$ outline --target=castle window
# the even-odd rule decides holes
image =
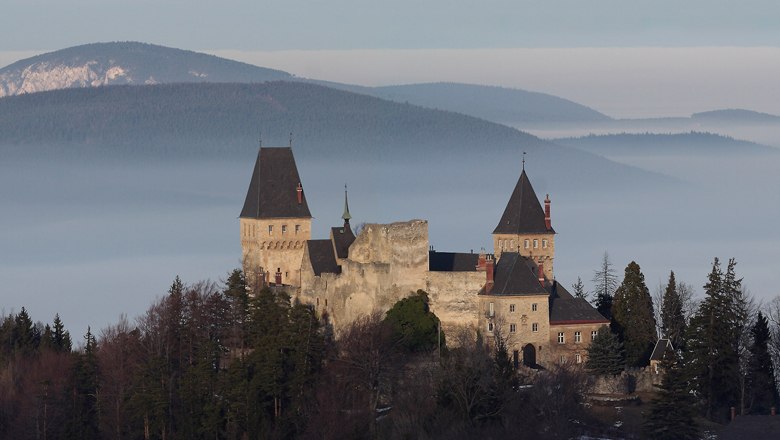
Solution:
[[[542,241],[542,245],[544,249],[548,248],[548,241],[547,239],[543,239]]]
[[[268,228],[268,233],[269,235],[273,235],[273,225],[269,225]]]
[[[538,332],[538,323],[532,323],[532,332]]]
[[[559,363],[561,364],[565,364],[565,356],[561,355],[563,356],[560,356]]]
[[[516,246],[515,245],[515,240],[511,240],[510,250],[515,250]]]
[[[516,324],[510,324],[510,333],[515,333],[517,329]]]
[[[530,243],[529,239],[525,239],[524,242],[524,248],[527,249],[529,248],[529,243]]]
[[[533,248],[536,249],[538,248],[538,241],[539,240],[535,239],[533,241]]]
[[[565,336],[563,332],[559,332],[558,334],[558,338],[557,339],[559,344],[565,344]]]
[[[325,298],[324,303],[325,307],[329,306],[328,305],[328,300],[329,299]]]
[[[515,312],[515,304],[510,304],[509,309],[510,312]]]
[[[295,234],[297,235],[300,231],[300,225],[295,225]]]
[[[489,303],[488,313],[490,317],[494,316],[494,303],[492,302]]]
[[[580,331],[576,331],[574,335],[575,337],[575,343],[581,343],[581,333]]]
[[[532,311],[537,311],[537,304],[535,303],[533,303],[531,307]]]
[[[591,341],[593,341],[596,337],[598,335],[598,331],[591,331]]]
[[[316,306],[319,307],[319,297],[317,297],[316,300]]]
[[[287,227],[286,225],[282,225],[281,230],[282,235],[284,235],[287,231]]]
[[[487,326],[487,331],[490,333],[492,333],[494,328],[494,326],[492,322],[489,322]]]
[[[578,353],[576,354],[575,355],[575,362],[578,364],[582,363],[582,359],[580,354]]]
[[[503,240],[498,240],[498,245],[499,249],[503,250]]]

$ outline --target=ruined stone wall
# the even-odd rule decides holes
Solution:
[[[428,272],[425,289],[429,295],[431,308],[441,321],[445,334],[454,335],[458,327],[477,327],[479,318],[479,298],[478,293],[485,283],[485,272]]]
[[[342,327],[362,315],[386,311],[399,300],[421,289],[427,289],[428,257],[428,222],[420,220],[387,224],[366,224],[349,249],[349,257],[341,261],[341,275],[325,273],[318,277],[314,275],[307,258],[303,260],[300,295],[300,300],[314,305],[320,313],[327,312],[337,332]]]

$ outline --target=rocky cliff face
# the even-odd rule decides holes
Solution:
[[[21,70],[5,72],[0,75],[0,97],[67,88],[80,87],[95,87],[113,84],[155,83],[154,79],[150,77],[142,81],[138,81],[128,74],[128,68],[116,65],[103,65],[96,61],[89,61],[81,65],[69,66],[62,64],[53,64],[46,62],[35,63]]]

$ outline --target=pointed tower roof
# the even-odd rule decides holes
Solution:
[[[272,148],[262,147],[259,151],[243,208],[240,215],[241,218],[312,218],[304,195],[301,188],[300,203],[298,193],[300,178],[291,148]]]
[[[524,169],[508,202],[500,221],[493,232],[493,234],[550,233],[554,233],[553,228],[548,229],[545,220],[545,214]]]
[[[344,211],[342,215],[342,219],[344,220],[345,224],[349,224],[349,221],[352,217],[349,211],[348,201],[347,190],[347,186],[345,183],[345,194]]]

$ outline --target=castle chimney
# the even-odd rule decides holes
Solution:
[[[296,189],[297,195],[297,202],[300,206],[302,203],[302,186],[300,182],[297,185]]]
[[[544,286],[545,279],[544,274],[544,263],[539,261],[538,266],[538,280],[542,286],[543,288]]]
[[[544,202],[545,204],[545,222],[547,230],[551,230],[552,229],[551,224],[551,211],[550,207],[551,203],[549,196],[549,194],[547,194]]]
[[[494,278],[495,260],[489,254],[486,259],[485,272],[486,270],[486,284],[491,286],[494,282]]]

